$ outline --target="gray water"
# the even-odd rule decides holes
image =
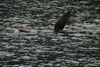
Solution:
[[[100,1],[98,0],[94,1],[90,0],[65,0],[62,1],[58,0],[44,0],[38,1],[40,0],[35,1],[29,0],[31,1],[23,0],[16,0],[4,1],[2,0],[0,3],[0,66],[5,67],[73,67],[77,66],[82,67],[90,67],[94,66],[96,67],[100,66],[100,23],[99,25],[100,19],[100,14],[99,12],[100,8],[100,4],[99,6]],[[53,30],[54,26],[54,25],[56,22],[66,11],[71,11],[71,16],[69,20],[68,21],[69,23],[65,26],[64,31],[65,29],[66,33],[61,33],[57,34],[57,35],[51,32],[44,33],[40,31],[43,30]],[[36,30],[40,30],[39,31],[38,33],[28,33],[20,32],[19,29],[21,28],[28,28],[34,31]]]

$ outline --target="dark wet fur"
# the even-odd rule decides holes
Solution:
[[[63,30],[63,29],[66,24],[71,12],[69,11],[65,13],[56,23],[54,28],[54,32],[57,33]]]

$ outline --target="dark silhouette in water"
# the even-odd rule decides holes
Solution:
[[[66,24],[71,12],[69,11],[65,13],[56,23],[54,28],[54,32],[57,33],[63,30],[63,29]]]
[[[67,23],[68,25],[68,22],[67,21],[70,16],[70,13],[72,12],[69,11],[65,13],[56,23],[54,27],[54,31],[51,32],[57,33],[61,32],[59,33],[67,33],[63,31],[62,31],[64,27],[66,24]],[[33,32],[29,29],[26,28],[22,28],[18,30],[21,32],[25,32],[28,33]],[[52,31],[42,30],[41,32],[46,32],[47,31],[48,33]],[[35,31],[34,29],[33,33]]]

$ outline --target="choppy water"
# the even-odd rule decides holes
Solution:
[[[78,1],[74,0],[74,1],[65,0],[61,1],[57,0],[45,0],[38,1],[40,0],[34,1],[26,1],[18,0],[14,1],[13,0],[9,1],[1,1],[0,6],[1,6],[0,11],[0,66],[5,67],[12,67],[10,66],[17,67],[68,67],[81,66],[83,67],[100,66],[100,23],[99,25],[100,19],[100,13],[99,15],[100,5],[98,4],[100,1],[98,0],[94,1],[88,0],[84,1],[82,0]],[[67,26],[63,29],[67,32],[65,33],[61,33],[57,34],[57,35],[51,32],[53,29],[55,23],[67,10],[71,10],[72,11],[71,16],[69,22],[70,25],[65,25]],[[32,30],[34,32],[30,33],[19,32],[20,27],[21,28],[28,28]],[[49,31],[49,33],[47,32],[41,32],[41,30]],[[39,30],[38,33],[35,33],[36,30]]]

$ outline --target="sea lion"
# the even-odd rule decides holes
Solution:
[[[59,33],[59,32],[62,32],[63,33],[63,31],[62,31],[65,25],[65,26],[69,17],[71,12],[69,11],[64,14],[56,23],[54,27],[54,31],[53,31],[54,33]],[[20,32],[26,32],[27,33],[33,32],[30,30],[29,29],[24,29],[22,28],[22,29],[19,29]],[[41,32],[48,32],[47,30],[45,31],[45,30],[42,30]],[[50,31],[49,31],[50,32]]]
[[[66,25],[67,21],[71,14],[71,11],[69,11],[65,13],[56,23],[54,27],[54,32],[57,33],[58,33],[63,30],[64,26]]]
[[[19,29],[20,32],[24,32],[29,33],[31,32],[31,30],[26,28]]]

